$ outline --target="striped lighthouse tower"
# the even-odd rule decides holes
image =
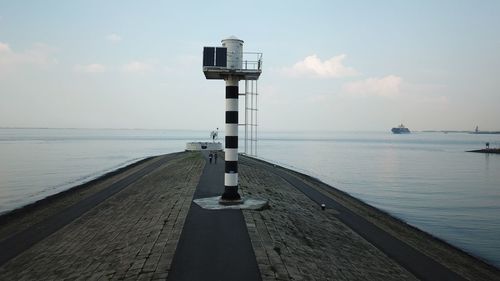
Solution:
[[[203,71],[207,79],[224,79],[226,83],[225,96],[225,103],[226,107],[225,116],[225,163],[224,186],[224,191],[220,198],[220,204],[238,204],[243,202],[238,192],[238,117],[239,103],[238,105],[239,92],[238,85],[240,80],[257,80],[261,73],[261,53],[252,53],[255,54],[260,54],[256,61],[246,61],[243,65],[243,41],[233,36],[221,41],[223,47],[204,47],[203,60]],[[251,69],[249,65],[255,66]]]
[[[234,201],[240,200],[240,196],[238,192],[238,108],[239,110],[238,101],[238,86],[239,78],[229,77],[226,80],[226,95],[225,128],[225,174],[224,181],[225,187],[224,192],[221,197],[221,200],[226,201]]]
[[[239,111],[238,99],[239,91],[238,86],[239,80],[244,78],[240,75],[230,75],[225,77],[226,85],[226,93],[225,132],[225,174],[224,181],[225,187],[224,192],[221,197],[221,202],[238,202],[241,198],[238,192],[238,109]],[[243,41],[233,36],[221,41],[223,47],[227,48],[227,66],[226,64],[227,69],[234,70],[242,68],[243,48]]]

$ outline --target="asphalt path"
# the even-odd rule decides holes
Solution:
[[[22,231],[0,241],[0,266],[58,230],[71,222],[96,206],[111,196],[122,190],[175,157],[177,153],[166,156],[162,159],[148,165],[136,172],[112,184],[108,187],[82,200],[54,215],[38,223],[33,225]]]
[[[337,216],[341,221],[357,233],[382,251],[421,280],[467,280],[436,261],[393,236],[343,206],[331,198],[318,191],[299,178],[279,167],[266,162],[254,159],[248,157],[244,157],[244,161],[239,161],[241,163],[259,168],[264,168],[282,178],[295,187],[319,205],[325,204],[327,208],[332,208],[340,212]]]
[[[244,218],[241,210],[204,210],[192,201],[173,259],[168,277],[171,281],[194,280],[217,281],[232,280],[261,280],[260,274]],[[195,199],[217,196],[221,195],[224,189],[224,162],[220,154],[217,164],[208,162],[208,152],[203,152],[207,162],[194,195]]]

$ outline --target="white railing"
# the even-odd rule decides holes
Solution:
[[[262,66],[262,53],[254,52],[244,52],[243,55],[242,65],[242,69],[247,70],[261,70]]]

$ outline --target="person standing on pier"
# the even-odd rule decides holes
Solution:
[[[211,152],[210,151],[209,158],[209,164],[212,164],[212,160],[213,156]]]
[[[214,164],[217,164],[218,153],[216,152],[214,152]]]

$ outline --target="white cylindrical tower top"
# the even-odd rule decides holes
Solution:
[[[234,36],[230,36],[230,37],[221,41],[222,42],[222,46],[227,48],[227,68],[234,69],[242,69],[243,51],[243,40],[241,40]]]

